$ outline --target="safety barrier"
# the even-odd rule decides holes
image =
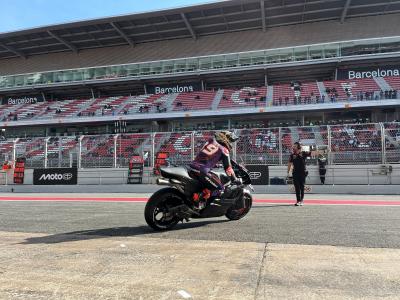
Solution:
[[[131,133],[84,136],[46,137],[24,138],[0,141],[0,161],[13,161],[19,157],[26,157],[26,168],[76,167],[85,169],[92,168],[120,168],[127,167],[131,157],[135,155],[143,156],[145,163],[145,167],[154,167],[156,153],[163,152],[168,153],[168,162],[172,165],[184,165],[191,161],[200,150],[206,141],[213,136],[214,132],[210,131],[192,131],[184,132]],[[232,156],[239,161],[249,164],[285,165],[291,152],[291,148],[294,142],[299,141],[305,145],[314,145],[323,150],[329,165],[335,165],[348,164],[353,165],[366,164],[395,164],[400,163],[400,123],[373,123],[367,124],[274,128],[252,129],[235,130],[240,137],[234,147]],[[317,156],[311,159],[315,164]]]

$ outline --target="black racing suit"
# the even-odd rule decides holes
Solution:
[[[320,179],[320,180],[322,184],[325,184],[327,169],[326,170],[327,159],[323,156],[322,156],[318,158],[319,171]]]

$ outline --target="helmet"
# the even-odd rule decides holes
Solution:
[[[236,142],[239,138],[239,137],[235,135],[235,133],[228,131],[220,131],[215,134],[215,140],[220,144],[224,146],[230,151],[232,150],[232,143]]]

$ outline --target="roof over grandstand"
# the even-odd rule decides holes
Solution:
[[[204,36],[250,30],[257,30],[268,31],[269,28],[315,22],[337,20],[340,24],[351,18],[391,14],[400,12],[400,1],[390,0],[231,0],[158,11],[110,17],[48,26],[0,34],[0,59],[19,57],[25,58],[34,55],[61,52],[78,52],[82,50],[127,45],[134,46],[142,43],[180,39],[192,39],[196,40]]]

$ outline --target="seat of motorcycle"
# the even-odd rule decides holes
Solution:
[[[200,182],[196,179],[192,178],[188,173],[187,169],[183,167],[169,167],[165,168],[160,168],[160,172],[162,177],[170,179],[174,179],[185,182],[185,184],[187,184],[188,191],[194,193],[202,190],[202,186]]]
[[[165,168],[160,168],[161,175],[165,178],[176,179],[180,179],[193,180],[189,175],[187,169],[183,167],[169,167]]]

